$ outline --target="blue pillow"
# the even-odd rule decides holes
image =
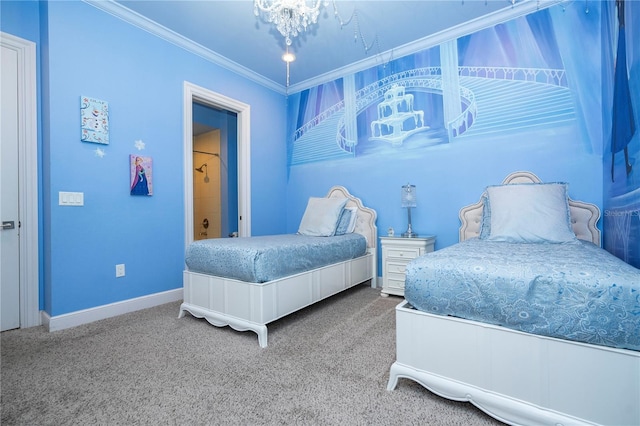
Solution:
[[[521,184],[511,184],[487,187],[487,203],[485,209],[489,206],[487,214],[490,224],[490,230],[487,240],[523,243],[566,243],[578,241],[571,227],[566,183],[523,183]]]
[[[343,209],[336,228],[335,235],[343,235],[347,233],[349,228],[351,216],[352,216],[352,209]]]
[[[481,198],[483,206],[483,210],[482,215],[479,239],[486,239],[490,236],[491,224],[491,216],[489,202],[488,198],[484,193]]]

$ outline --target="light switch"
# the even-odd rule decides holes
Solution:
[[[84,193],[80,192],[64,192],[60,191],[59,194],[59,205],[64,206],[84,206]]]
[[[73,203],[73,205],[79,206],[83,206],[84,204],[84,195],[82,192],[78,192],[76,193],[72,193]]]

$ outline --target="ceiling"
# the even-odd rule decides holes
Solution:
[[[506,15],[525,14],[523,3],[534,3],[540,8],[541,0],[520,0],[514,5],[508,0],[471,0],[355,1],[339,0],[331,1],[323,8],[317,23],[293,40],[290,51],[296,55],[296,61],[290,64],[288,85],[286,65],[281,58],[286,49],[284,38],[273,25],[255,16],[252,0],[111,0],[110,9],[119,8],[117,15],[125,19],[134,20],[148,29],[152,26],[158,28],[171,40],[180,39],[180,45],[195,42],[196,50],[209,52],[218,62],[244,74],[254,74],[253,78],[267,85],[282,89],[288,86],[319,84],[318,79],[330,80],[329,74],[347,70],[352,72],[387,62],[392,59],[417,51],[416,41],[424,44],[455,27],[469,27],[469,22],[476,23],[471,30],[477,30],[481,24],[487,26],[495,24]],[[98,7],[104,7],[104,1],[84,0]]]

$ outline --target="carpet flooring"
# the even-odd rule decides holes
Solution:
[[[178,320],[179,303],[172,303],[52,333],[40,327],[3,332],[0,337],[1,425],[7,425],[374,425],[501,425],[469,403],[450,401],[437,396],[410,380],[401,378],[395,391],[386,391],[389,368],[395,359],[395,307],[402,299],[379,296],[379,290],[361,285],[274,322],[269,327],[268,348],[260,349],[255,333],[215,327],[190,315]]]

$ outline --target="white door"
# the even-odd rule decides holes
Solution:
[[[8,49],[3,46],[0,55],[1,60],[0,85],[1,104],[0,115],[0,218],[2,225],[0,232],[0,329],[3,331],[20,327],[20,292],[19,259],[18,165],[18,56],[15,50]]]

